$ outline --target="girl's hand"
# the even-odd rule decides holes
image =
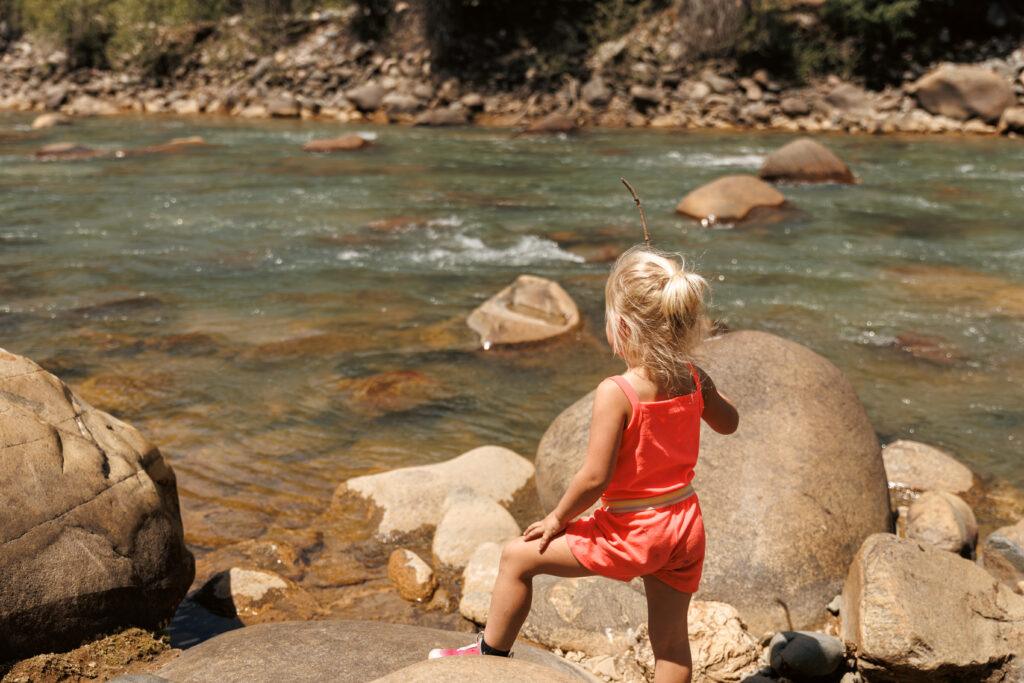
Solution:
[[[537,538],[541,538],[538,550],[539,553],[543,553],[546,548],[554,537],[565,528],[566,524],[560,520],[553,513],[548,515],[543,519],[533,523],[523,532],[524,540],[529,541]]]

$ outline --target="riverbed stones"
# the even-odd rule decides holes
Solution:
[[[469,327],[479,335],[481,344],[486,350],[495,345],[511,345],[543,341],[566,333],[576,328],[580,323],[580,314],[574,301],[557,282],[533,275],[520,275],[514,282],[489,299],[470,314],[467,320]]]
[[[227,632],[182,652],[180,656],[154,673],[177,683],[202,683],[210,681],[247,681],[251,683],[277,683],[281,681],[334,681],[338,683],[364,683],[423,661],[430,649],[436,647],[460,647],[472,641],[474,634],[373,621],[343,620],[312,621],[260,624]],[[536,664],[581,681],[593,681],[591,677],[573,665],[542,649],[521,642],[516,648],[515,660]],[[488,675],[475,680],[489,680]],[[488,664],[491,658],[480,658]]]
[[[1016,98],[1009,81],[1001,75],[983,67],[959,65],[943,65],[927,74],[913,84],[912,90],[921,106],[930,113],[944,116],[961,121],[977,118],[990,123],[996,123],[1007,108],[1015,104]]]
[[[964,500],[952,493],[941,491],[927,491],[909,506],[906,534],[908,538],[930,544],[938,548],[969,558],[973,557],[978,535],[978,526],[973,512],[970,507]]]
[[[329,153],[347,151],[352,151],[366,148],[374,144],[365,137],[357,134],[352,134],[333,138],[312,140],[304,144],[302,148],[304,151],[316,153]]]
[[[676,208],[677,213],[708,223],[742,221],[755,209],[779,207],[785,203],[785,197],[777,190],[757,177],[739,174],[722,177],[693,190],[680,201]]]
[[[763,332],[739,331],[710,339],[699,350],[699,364],[736,403],[741,417],[738,432],[725,436],[702,426],[700,459],[694,484],[700,496],[709,541],[699,599],[723,601],[735,606],[755,634],[770,630],[816,628],[826,617],[824,606],[838,593],[851,559],[868,534],[891,529],[886,479],[874,431],[852,387],[839,369],[804,346]],[[593,399],[592,392],[575,403],[555,419],[541,440],[536,457],[538,492],[542,506],[552,509],[584,459]],[[786,396],[787,411],[778,411],[779,396]]]
[[[873,681],[958,681],[1015,680],[1021,673],[1017,659],[1024,650],[1024,597],[1017,595],[973,562],[925,544],[887,534],[875,534],[868,537],[852,562],[843,590],[841,637],[856,649],[859,671]]]
[[[449,492],[459,487],[466,487],[505,506],[533,479],[534,467],[530,461],[508,449],[496,446],[481,446],[450,460],[430,465],[401,468],[381,473],[352,478],[341,484],[335,493],[335,499],[354,494],[369,500],[383,512],[377,531],[379,535],[386,537],[396,533],[410,532],[421,527],[435,527],[445,512],[444,503]]]
[[[380,84],[370,81],[347,91],[345,95],[360,111],[367,112],[373,112],[380,108],[384,98],[386,91]]]
[[[841,640],[825,633],[804,631],[782,631],[774,635],[769,644],[769,658],[772,671],[793,681],[803,681],[821,679],[834,673],[845,663],[845,647]]]
[[[388,576],[396,587],[399,593],[404,599],[416,602],[429,600],[437,586],[436,578],[432,569],[420,556],[407,548],[400,548],[393,551],[389,557],[388,566]]]
[[[71,125],[71,119],[61,114],[53,112],[42,114],[35,118],[30,127],[35,130],[52,128],[58,126]]]
[[[982,566],[1005,585],[1019,593],[1024,592],[1024,518],[1015,524],[997,529],[987,536],[983,545],[981,556]]]
[[[944,491],[956,494],[967,493],[974,485],[974,476],[971,470],[957,460],[954,456],[934,446],[909,440],[897,440],[885,446],[881,451],[887,477],[891,486],[903,488],[918,492],[931,491]]]
[[[759,172],[760,178],[771,181],[818,183],[829,182],[850,184],[856,182],[856,178],[847,165],[825,146],[809,138],[800,138],[771,153],[765,160]]]
[[[467,487],[461,487],[450,491],[443,504],[444,511],[435,531],[432,544],[432,552],[438,563],[458,569],[464,568],[479,545],[489,542],[501,542],[520,535],[520,528],[510,513],[492,498]]]
[[[0,657],[2,661],[75,646],[86,638],[127,626],[154,627],[173,614],[194,576],[194,560],[184,544],[174,473],[157,449],[131,426],[82,402],[64,383],[26,358],[0,350],[0,531]]]
[[[412,370],[393,370],[364,377],[339,379],[334,385],[347,406],[355,412],[370,417],[412,410],[450,397],[451,393],[440,380],[423,372]]]
[[[247,625],[277,621],[314,618],[322,613],[315,599],[306,591],[294,582],[272,571],[234,567],[214,575],[190,598],[215,614],[229,618],[235,618]]]

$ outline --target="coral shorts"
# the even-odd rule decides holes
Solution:
[[[592,515],[574,520],[567,525],[565,535],[570,551],[583,566],[598,575],[628,582],[638,576],[652,575],[680,592],[695,593],[699,585],[705,552],[705,533],[698,499],[695,494],[683,500],[665,507],[621,513],[613,513],[603,508],[597,509]]]

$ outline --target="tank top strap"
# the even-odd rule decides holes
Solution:
[[[626,396],[630,403],[632,411],[631,418],[637,414],[640,401],[637,392],[625,377],[620,375],[610,377],[620,388]]]
[[[696,391],[703,399],[701,383],[696,367],[693,363],[688,363],[691,373]]]

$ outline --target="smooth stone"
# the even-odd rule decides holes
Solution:
[[[316,153],[329,153],[341,151],[351,151],[365,148],[370,146],[374,143],[362,136],[354,134],[341,136],[336,138],[312,140],[304,144],[302,148],[304,151]]]
[[[481,446],[450,460],[430,465],[408,467],[350,479],[340,485],[335,493],[335,499],[353,493],[368,499],[384,512],[377,533],[385,537],[400,532],[409,532],[424,526],[436,526],[444,513],[444,501],[451,490],[461,486],[467,487],[505,506],[533,479],[534,467],[530,461],[508,449],[496,446]]]
[[[982,67],[958,65],[943,65],[925,75],[913,84],[912,90],[921,106],[930,113],[964,121],[975,117],[990,123],[996,123],[1005,110],[1015,104],[1016,98],[1009,80],[992,71]]]
[[[395,585],[399,593],[404,599],[416,602],[429,600],[437,586],[436,578],[432,569],[425,561],[412,551],[404,548],[400,548],[393,551],[389,557],[388,566],[388,576]]]
[[[891,485],[920,492],[931,491],[945,491],[956,494],[964,494],[974,486],[974,476],[970,469],[943,450],[923,443],[906,440],[898,440],[883,447],[882,454],[887,477]]]
[[[492,592],[497,576],[503,544],[494,542],[486,542],[479,545],[471,556],[463,572],[463,582],[459,610],[464,617],[478,624],[486,624]]]
[[[131,625],[154,628],[173,614],[194,577],[194,559],[185,546],[174,472],[157,449],[133,427],[86,404],[60,380],[27,358],[0,349],[0,520],[0,634],[0,661],[25,658],[40,652],[67,650],[90,638]]]
[[[460,647],[472,641],[474,634],[372,621],[344,620],[320,620],[256,625],[227,632],[182,652],[180,656],[154,673],[177,683],[208,683],[212,681],[245,681],[249,683],[309,682],[364,683],[424,661],[430,649],[436,647]],[[515,660],[543,666],[582,681],[594,680],[573,665],[544,650],[524,644],[517,645]]]
[[[718,179],[693,190],[680,201],[676,208],[676,212],[707,223],[743,221],[754,209],[780,207],[786,202],[786,198],[772,186],[752,175],[730,175]]]
[[[924,493],[909,506],[907,524],[907,538],[931,544],[937,548],[958,554],[968,558],[973,557],[978,535],[978,525],[974,514],[969,505],[955,494],[943,491],[929,491]]]
[[[784,631],[775,634],[769,644],[769,659],[773,671],[794,681],[800,682],[828,676],[836,672],[845,662],[845,647],[840,639],[823,633],[803,631]]]
[[[1018,656],[1024,651],[1024,597],[1017,595],[972,561],[925,544],[887,534],[874,534],[867,538],[851,564],[843,590],[841,637],[856,650],[859,671],[871,680],[930,681],[963,681],[1008,680],[999,675],[1020,675]]]
[[[699,599],[721,601],[734,605],[754,632],[817,628],[826,618],[825,605],[839,592],[851,560],[868,534],[891,529],[887,484],[875,432],[856,393],[841,371],[824,358],[796,343],[762,332],[738,331],[711,338],[698,351],[698,363],[735,402],[741,417],[736,434],[720,435],[704,425],[701,434],[701,451],[694,484],[699,496],[709,538]],[[546,510],[554,507],[586,455],[593,393],[578,400],[554,420],[539,444],[536,458],[538,498]],[[787,410],[780,414],[777,408],[781,396],[786,396]]]
[[[215,614],[230,618],[235,618],[247,625],[276,621],[313,618],[321,615],[322,610],[314,598],[298,584],[271,571],[234,567],[214,575],[190,598]]]
[[[847,165],[825,146],[808,138],[801,138],[786,145],[768,155],[759,172],[760,178],[770,181],[780,181],[818,183],[822,182],[855,183],[856,178]]]
[[[520,535],[521,531],[511,514],[493,499],[468,488],[456,488],[446,498],[443,505],[444,513],[437,525],[432,542],[432,552],[438,563],[459,569],[466,567],[476,548],[484,543],[493,542],[499,543]]]
[[[513,283],[496,294],[472,312],[467,319],[468,326],[479,335],[482,346],[486,349],[494,345],[509,345],[543,341],[566,333],[579,326],[581,318],[576,304],[560,285],[556,282],[532,275],[520,275]]]
[[[35,130],[52,128],[57,126],[70,125],[72,121],[70,118],[61,114],[51,112],[40,115],[32,121],[31,128]]]
[[[1024,518],[1013,525],[999,528],[987,536],[982,548],[981,561],[984,568],[1006,585],[1017,592],[1021,592],[1021,585],[1024,580]]]

